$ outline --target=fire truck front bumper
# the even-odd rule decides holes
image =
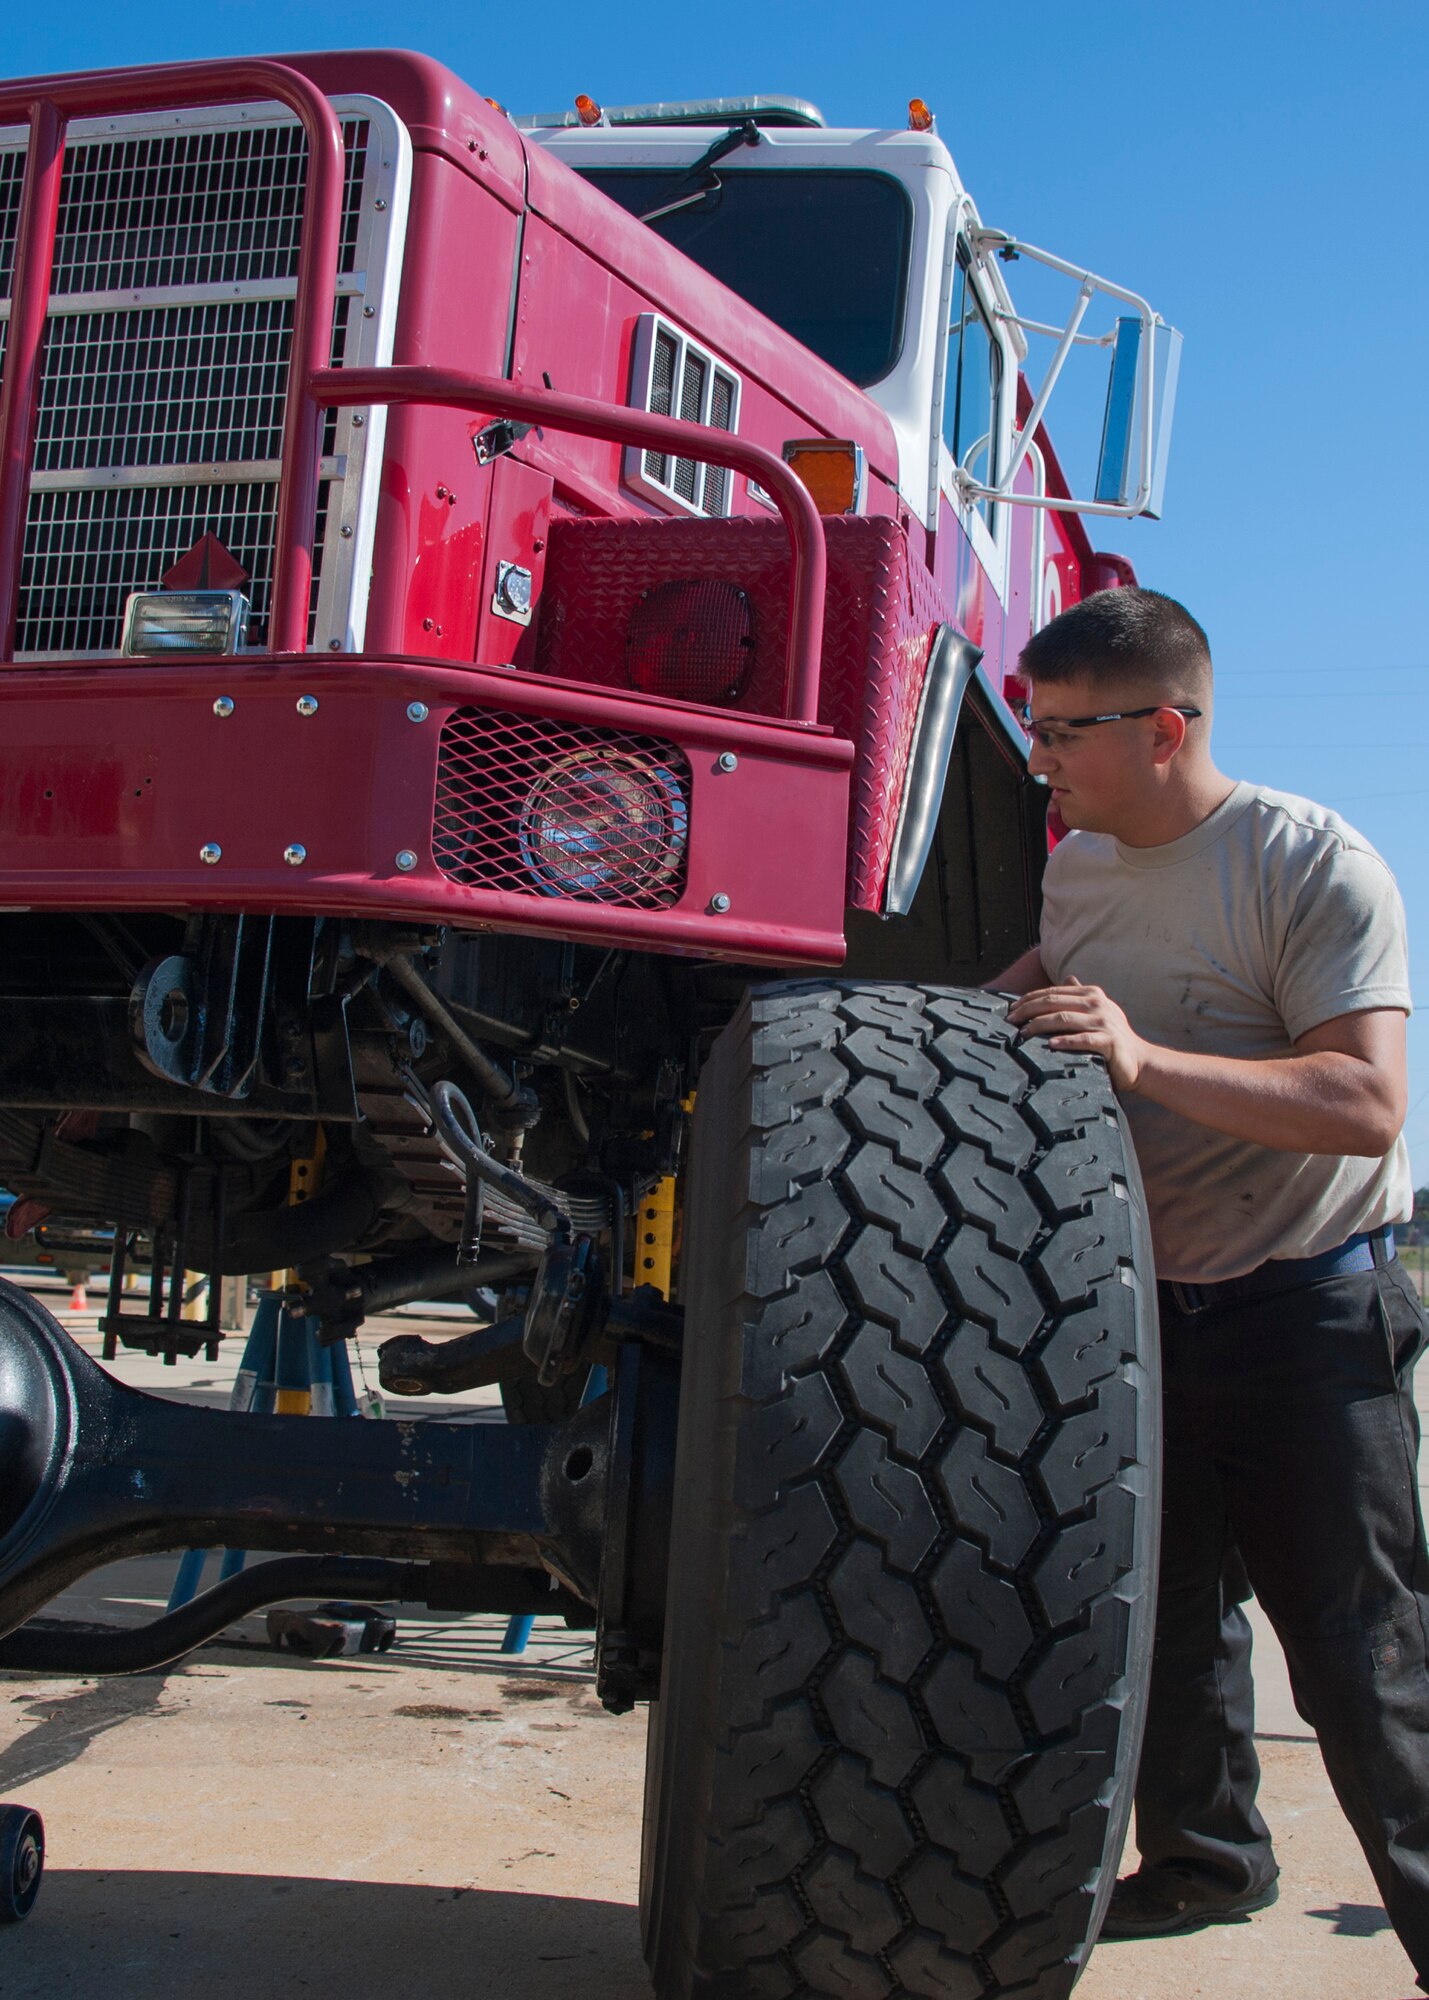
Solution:
[[[842,957],[852,744],[816,727],[705,709],[521,673],[394,660],[249,657],[0,669],[0,909],[222,911],[347,915],[546,935],[768,964],[837,964]]]

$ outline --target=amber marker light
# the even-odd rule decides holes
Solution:
[[[866,478],[865,454],[860,446],[849,440],[837,441],[811,439],[788,441],[783,447],[783,458],[807,489],[821,515],[855,514],[862,511]]]
[[[920,98],[915,97],[909,100],[908,113],[908,129],[920,132],[933,131],[935,124],[934,115],[927,103]]]
[[[582,127],[594,127],[600,125],[603,115],[601,107],[592,97],[585,93],[579,93],[574,102]]]

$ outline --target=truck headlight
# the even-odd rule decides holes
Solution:
[[[249,615],[249,599],[235,590],[133,592],[127,600],[121,650],[126,657],[159,657],[178,652],[205,655],[233,654],[239,650]]]
[[[519,818],[518,837],[523,863],[546,894],[631,903],[666,887],[683,867],[688,834],[688,804],[683,787],[671,769],[630,753],[591,748],[558,759],[532,783]]]

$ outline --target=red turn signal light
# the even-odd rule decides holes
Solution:
[[[808,439],[785,442],[782,456],[807,489],[821,515],[857,514],[863,510],[866,482],[866,464],[864,450],[851,440]]]
[[[752,601],[741,588],[722,580],[707,578],[665,582],[645,591],[633,610],[627,633],[626,668],[629,684],[644,694],[708,704],[732,703],[743,693],[755,661],[755,622]]]

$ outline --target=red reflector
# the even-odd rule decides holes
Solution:
[[[169,591],[214,590],[237,590],[249,580],[249,574],[213,533],[205,533],[161,578],[162,586]]]
[[[736,700],[746,687],[755,659],[755,626],[753,606],[747,594],[735,585],[713,578],[664,583],[645,592],[632,613],[627,638],[626,667],[629,684],[643,693],[704,703],[721,703]]]

